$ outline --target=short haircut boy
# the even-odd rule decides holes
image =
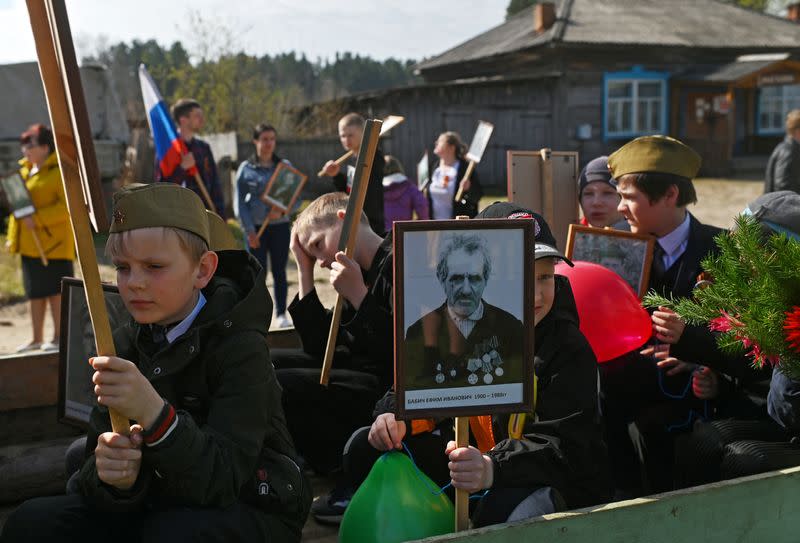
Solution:
[[[359,128],[363,128],[365,121],[364,117],[356,112],[351,112],[344,115],[339,121],[339,126],[342,127],[354,126]]]
[[[196,100],[189,98],[181,98],[172,106],[171,111],[172,116],[175,121],[179,123],[180,119],[190,114],[192,110],[203,107]]]
[[[346,210],[348,205],[349,197],[345,192],[334,192],[322,195],[313,201],[300,213],[295,221],[293,228],[299,234],[303,234],[310,228],[316,229],[328,227],[336,223],[337,218],[337,212],[340,210]],[[359,223],[369,226],[369,222],[363,211]]]

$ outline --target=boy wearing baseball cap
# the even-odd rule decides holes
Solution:
[[[225,539],[299,541],[310,502],[310,488],[294,461],[295,451],[285,425],[280,393],[265,340],[272,308],[261,267],[243,251],[210,252],[213,240],[204,204],[192,191],[173,184],[135,185],[116,194],[107,250],[117,270],[118,289],[133,322],[115,331],[116,356],[99,356],[90,360],[98,403],[92,413],[84,464],[78,476],[79,494],[31,500],[20,507],[7,522],[1,541],[83,541],[116,532],[134,541],[207,541]],[[112,408],[133,423],[128,434],[112,432],[107,409]]]
[[[448,484],[473,492],[491,489],[480,501],[472,517],[475,527],[521,519],[565,509],[588,506],[610,500],[611,492],[597,393],[598,378],[595,355],[578,327],[578,315],[568,278],[555,274],[554,267],[558,259],[573,265],[558,249],[548,226],[541,216],[514,204],[497,202],[488,207],[476,219],[506,219],[527,218],[535,221],[535,352],[534,369],[538,382],[537,404],[534,413],[475,418],[470,424],[476,446],[457,448],[453,439],[452,422],[414,421],[408,424],[394,419],[395,394],[390,391],[375,408],[376,419],[370,428],[363,428],[354,434],[345,450],[345,465],[355,487],[366,477],[374,460],[385,450],[403,450],[402,441],[406,442],[421,469],[441,485]]]

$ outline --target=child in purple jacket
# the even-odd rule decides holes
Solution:
[[[413,212],[416,212],[417,218],[425,220],[430,218],[428,201],[415,184],[406,177],[402,165],[396,157],[386,154],[385,159],[386,164],[383,177],[384,197],[384,218],[386,231],[391,232],[393,221],[408,220],[413,219]]]

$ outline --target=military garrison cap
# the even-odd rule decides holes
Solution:
[[[701,164],[701,157],[693,149],[676,139],[665,136],[657,135],[636,138],[619,149],[608,157],[608,166],[613,178],[618,179],[625,174],[644,173],[664,173],[692,179],[697,175]]]
[[[150,227],[171,227],[181,229],[198,235],[211,247],[211,235],[206,210],[200,198],[193,191],[172,183],[161,182],[150,184],[132,184],[114,194],[112,220],[109,232],[116,233]]]
[[[218,214],[206,209],[211,239],[210,250],[214,251],[237,250],[244,250],[243,244],[238,243],[234,237],[229,227],[223,219]]]

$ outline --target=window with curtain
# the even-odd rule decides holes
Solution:
[[[800,108],[800,85],[779,85],[762,87],[759,92],[758,113],[758,133],[763,134],[778,134],[785,132],[785,119],[789,111]]]

